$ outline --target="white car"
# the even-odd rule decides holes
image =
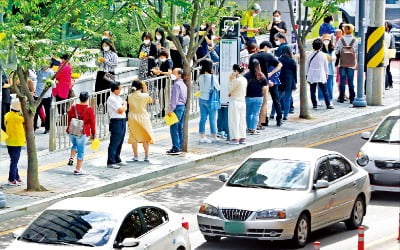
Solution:
[[[381,191],[400,192],[400,109],[396,109],[384,118],[373,132],[374,133],[366,132],[362,133],[362,138],[368,140],[362,147],[357,155],[356,162],[359,166],[363,167],[369,174],[372,191]]]
[[[218,241],[222,237],[249,238],[263,240],[292,240],[296,246],[301,247],[306,245],[311,232],[335,223],[344,221],[348,229],[354,229],[361,225],[370,199],[370,191],[368,175],[363,169],[354,165],[342,155],[336,152],[317,149],[299,148],[271,148],[254,153],[234,172],[230,178],[225,174],[220,174],[220,180],[226,182],[221,188],[209,196],[200,207],[197,218],[200,230],[207,241]]]
[[[7,249],[12,250],[37,250],[74,248],[79,249],[107,249],[160,250],[191,250],[188,232],[189,224],[182,216],[158,204],[140,199],[127,199],[103,197],[83,197],[63,200],[51,206],[45,210],[36,218],[28,226]]]

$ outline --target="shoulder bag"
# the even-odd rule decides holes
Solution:
[[[221,108],[220,95],[219,91],[215,88],[214,82],[213,79],[214,75],[212,73],[211,78],[211,87],[212,85],[209,95],[209,106],[211,110],[217,110]]]

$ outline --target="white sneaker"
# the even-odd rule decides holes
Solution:
[[[127,166],[127,163],[123,162],[119,162],[118,164],[117,162],[117,165],[122,166]]]
[[[75,175],[84,175],[84,173],[81,169],[80,171],[75,169],[73,173]]]
[[[199,143],[212,143],[212,141],[206,138],[200,138]]]

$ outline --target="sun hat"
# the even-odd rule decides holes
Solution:
[[[19,100],[14,100],[11,104],[11,108],[14,112],[15,111],[19,112],[21,109],[21,105]]]

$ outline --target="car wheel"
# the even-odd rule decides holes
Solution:
[[[345,221],[345,224],[348,229],[355,229],[361,226],[363,219],[365,211],[365,203],[363,198],[362,197],[358,197],[355,202],[349,219]]]
[[[311,232],[310,227],[310,220],[307,215],[303,214],[301,214],[297,222],[294,233],[294,236],[292,240],[294,245],[297,247],[303,247],[307,244],[310,232]]]
[[[203,235],[206,241],[209,242],[216,242],[220,241],[221,237],[219,236],[215,236]]]

